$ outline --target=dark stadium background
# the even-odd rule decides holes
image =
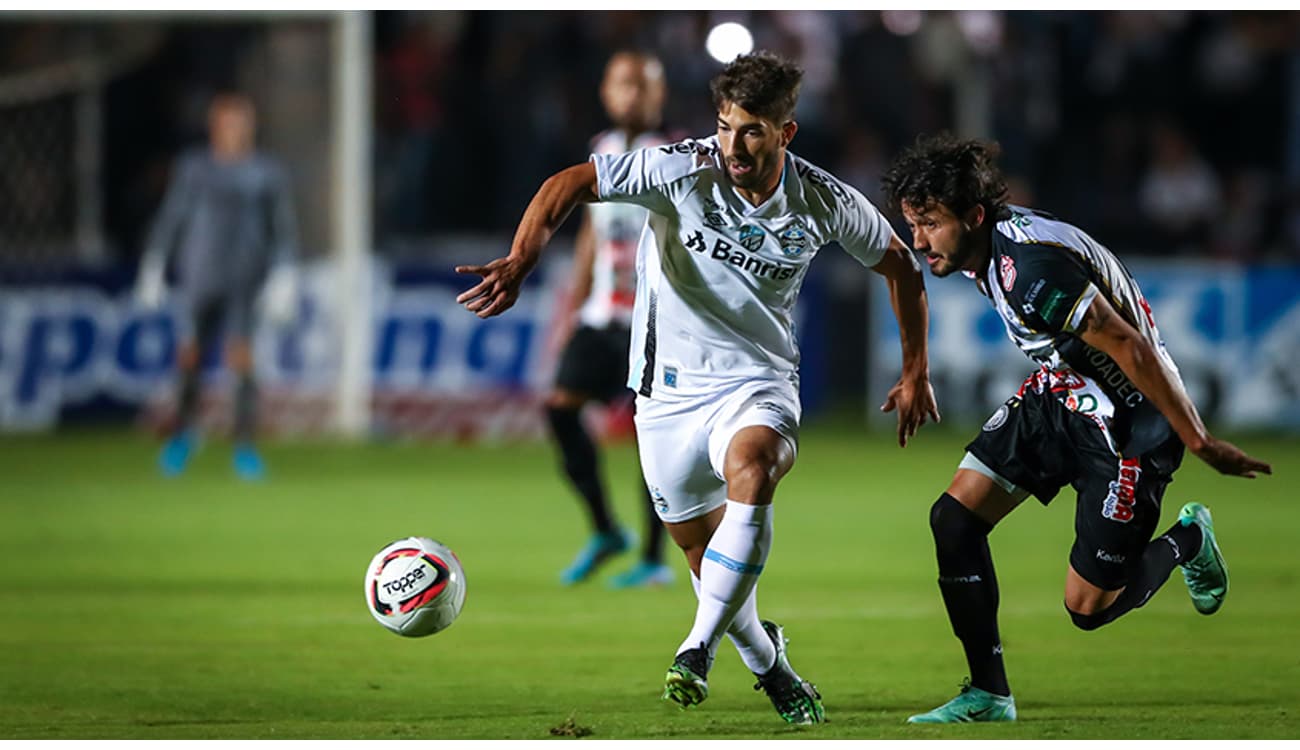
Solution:
[[[234,11],[0,11],[0,739],[542,739],[583,726],[597,739],[1207,739],[1300,737],[1300,595],[1294,539],[1300,516],[1291,483],[1300,459],[1300,13],[1246,11]],[[670,85],[666,127],[682,136],[712,133],[707,34],[721,22],[744,23],[756,45],[797,59],[806,71],[793,150],[879,200],[878,178],[891,157],[920,133],[944,129],[998,140],[1015,199],[1078,224],[1131,265],[1208,426],[1274,466],[1276,475],[1248,482],[1220,476],[1189,456],[1168,493],[1162,527],[1188,499],[1210,504],[1233,576],[1230,600],[1213,619],[1195,615],[1177,577],[1137,614],[1093,634],[1074,630],[1060,604],[1074,506],[1068,492],[1046,509],[1029,503],[995,532],[1004,645],[1022,719],[1012,726],[908,728],[905,718],[951,697],[964,669],[938,595],[927,513],[979,424],[1031,368],[965,279],[931,280],[931,367],[945,424],[927,425],[904,451],[876,409],[897,372],[898,347],[880,280],[834,249],[815,260],[799,308],[806,415],[797,467],[778,491],[776,540],[762,584],[763,612],[787,626],[792,656],[824,693],[830,724],[790,730],[777,719],[733,654],[719,654],[709,704],[685,713],[660,704],[663,671],[694,606],[684,575],[669,589],[615,593],[600,582],[562,590],[556,576],[583,538],[580,509],[561,480],[537,404],[554,366],[556,322],[576,220],[566,225],[513,311],[484,323],[453,304],[465,283],[450,268],[502,255],[531,192],[553,171],[586,158],[588,138],[605,127],[595,89],[608,55],[629,46],[659,53]],[[259,109],[259,142],[289,166],[302,239],[303,295],[296,324],[257,334],[268,481],[240,483],[227,461],[228,382],[214,366],[203,397],[204,441],[190,470],[172,481],[157,475],[158,430],[171,415],[176,310],[144,311],[131,296],[142,244],[179,150],[203,142],[207,100],[229,88],[249,92]],[[446,633],[412,641],[387,634],[367,614],[360,589],[365,561],[388,542],[417,533],[446,541],[466,565],[466,611]],[[605,415],[609,485],[621,517],[636,518],[635,450],[618,415]]]

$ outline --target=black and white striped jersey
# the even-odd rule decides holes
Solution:
[[[636,285],[636,255],[639,240],[647,219],[647,211],[642,207],[628,203],[604,202],[588,204],[587,209],[595,245],[590,293],[577,313],[582,324],[594,328],[606,328],[615,324],[627,328],[631,324]],[[625,131],[614,129],[599,134],[593,141],[592,154],[619,154],[632,150],[663,145],[668,140],[658,133],[643,133],[631,139]]]
[[[1052,392],[1067,408],[1095,420],[1118,454],[1137,455],[1165,441],[1172,427],[1107,354],[1086,344],[1078,335],[1083,317],[1097,295],[1103,295],[1120,315],[1148,340],[1175,378],[1179,370],[1165,349],[1152,312],[1133,276],[1113,253],[1077,227],[1032,209],[1010,206],[1009,216],[997,222],[993,230],[990,263],[977,282],[999,313],[1013,342],[1041,367],[1021,388]]]

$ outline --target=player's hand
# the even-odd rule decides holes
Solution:
[[[152,310],[162,306],[166,292],[164,269],[158,265],[147,263],[141,267],[134,290],[134,296],[137,304],[144,308]]]
[[[492,261],[485,265],[462,265],[455,268],[456,273],[477,274],[483,277],[482,281],[457,297],[457,302],[464,305],[466,309],[485,319],[502,313],[512,307],[519,296],[521,284],[529,269],[524,268],[522,262],[512,257],[504,257]]]
[[[269,275],[264,287],[262,303],[264,313],[273,324],[283,326],[291,324],[296,316],[299,296],[296,271],[290,266],[282,265],[275,268]]]
[[[885,401],[880,407],[882,412],[898,411],[898,438],[900,447],[905,447],[907,442],[928,419],[938,424],[941,420],[933,390],[927,377],[914,378],[904,375],[889,392]]]
[[[1210,436],[1199,449],[1194,451],[1195,455],[1221,473],[1248,478],[1255,478],[1257,472],[1271,475],[1271,465],[1246,454],[1234,445]]]

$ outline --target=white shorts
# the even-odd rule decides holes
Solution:
[[[747,426],[767,426],[782,435],[796,453],[801,407],[796,387],[784,380],[744,380],[734,387],[703,397],[678,401],[663,401],[637,396],[635,422],[641,466],[658,515],[664,522],[677,523],[701,516],[724,504],[727,499],[724,472],[726,452],[734,435]]]

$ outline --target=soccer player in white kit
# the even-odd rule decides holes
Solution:
[[[456,270],[484,277],[457,300],[483,319],[504,312],[516,301],[523,278],[536,265],[542,247],[578,203],[598,201],[631,202],[651,212],[639,244],[629,383],[638,393],[636,423],[642,467],[661,519],[687,559],[698,596],[696,618],[667,673],[664,697],[687,707],[702,702],[708,695],[707,674],[723,634],[730,637],[782,719],[807,725],[825,720],[819,693],[790,667],[782,627],[758,618],[754,590],[772,542],[772,502],[776,485],[794,464],[801,408],[798,396],[798,353],[792,313],[808,264],[821,246],[836,240],[850,255],[885,277],[900,330],[904,370],[881,409],[899,411],[898,438],[902,446],[928,418],[939,419],[929,381],[926,342],[928,315],[922,274],[909,248],[898,239],[883,216],[858,191],[786,150],[798,129],[793,116],[802,70],[773,54],[762,52],[737,58],[710,82],[718,119],[716,136],[615,155],[596,155],[547,179],[528,206],[507,257]]]
[[[582,409],[592,400],[627,406],[633,394],[627,385],[629,339],[636,285],[635,266],[637,245],[648,212],[632,203],[589,203],[575,245],[573,281],[570,298],[577,307],[576,321],[560,356],[554,383],[546,401],[547,422],[560,454],[563,472],[588,511],[594,532],[589,541],[560,576],[566,586],[588,580],[600,566],[632,546],[632,535],[616,521],[600,472],[598,447],[582,421]],[[666,89],[662,64],[651,54],[623,50],[613,55],[607,64],[600,88],[600,99],[614,127],[593,138],[591,153],[614,154],[665,144],[667,139],[655,130],[661,122]],[[674,580],[673,570],[663,562],[664,528],[657,516],[642,478],[637,481],[646,527],[637,564],[609,580],[614,588],[666,585]]]

